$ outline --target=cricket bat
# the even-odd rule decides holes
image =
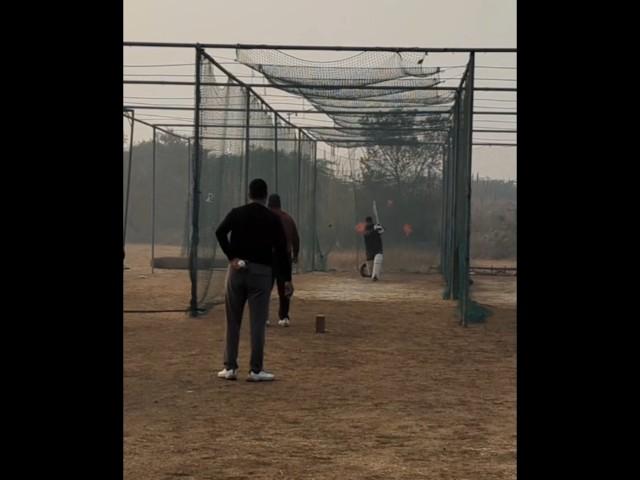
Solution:
[[[384,229],[381,224],[380,221],[376,203],[377,202],[373,201],[373,209],[375,218],[376,226],[373,228],[380,234],[384,233]]]
[[[376,224],[380,224],[380,222],[377,207],[375,199],[373,202],[373,210]]]

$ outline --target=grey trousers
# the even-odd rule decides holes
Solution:
[[[227,326],[226,331],[226,346],[224,356],[224,364],[226,369],[238,369],[237,361],[241,324],[245,303],[249,304],[251,336],[251,357],[250,364],[251,370],[257,373],[263,369],[263,362],[266,324],[268,317],[269,305],[272,286],[272,270],[270,266],[249,263],[246,269],[235,270],[230,267],[227,272],[225,306]]]

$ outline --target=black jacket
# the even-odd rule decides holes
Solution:
[[[236,258],[251,262],[271,266],[275,262],[279,273],[285,281],[291,281],[291,265],[287,251],[287,242],[283,226],[280,218],[265,206],[258,203],[250,203],[241,207],[232,209],[216,230],[216,237],[221,248],[229,260]],[[231,232],[230,239],[226,236]]]
[[[381,236],[373,227],[375,226],[372,224],[367,224],[365,228],[364,237],[366,252],[366,260],[373,260],[376,254],[383,254],[383,249]]]

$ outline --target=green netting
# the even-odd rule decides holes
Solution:
[[[374,216],[372,205],[375,201],[384,231],[384,272],[442,272],[446,286],[443,297],[457,300],[463,324],[484,319],[489,312],[470,298],[470,243],[488,259],[500,254],[515,255],[515,200],[505,197],[496,209],[513,207],[514,213],[487,212],[487,222],[474,224],[474,237],[471,232],[471,185],[484,185],[471,179],[472,121],[474,57],[473,53],[456,92],[441,87],[440,67],[429,65],[430,57],[422,53],[390,52],[363,52],[345,59],[325,62],[303,60],[273,49],[237,49],[238,61],[263,75],[274,87],[307,100],[315,111],[326,114],[332,126],[298,128],[283,120],[248,87],[199,49],[196,80],[224,83],[228,86],[200,85],[196,97],[197,127],[191,141],[156,132],[155,141],[138,142],[124,157],[125,250],[136,251],[136,260],[155,268],[189,268],[192,291],[191,306],[194,313],[223,299],[227,260],[218,246],[214,232],[225,214],[246,202],[248,183],[258,177],[267,181],[270,193],[280,193],[282,206],[297,222],[301,246],[297,273],[331,270],[357,272],[365,257],[362,230],[365,216]]]
[[[380,82],[391,81],[409,76],[418,77],[430,77],[440,72],[438,67],[428,67],[424,65],[425,54],[418,52],[362,52],[345,59],[322,62],[304,60],[274,49],[238,49],[235,54],[238,61],[254,68],[274,83],[285,84],[295,84],[299,86],[317,85],[330,86],[343,89],[350,86],[358,86],[375,84]]]
[[[316,204],[317,214],[316,228],[317,234],[316,269],[323,271],[331,270],[348,271],[357,271],[357,255],[360,239],[357,234],[356,227],[358,220],[356,206],[357,185],[352,178],[338,174],[330,163],[325,160],[318,160],[317,171],[317,200]]]
[[[202,147],[198,163],[193,162],[193,196],[197,201],[197,238],[191,237],[197,247],[191,267],[197,270],[197,307],[203,308],[222,299],[226,260],[217,243],[213,232],[229,209],[245,204],[248,182],[257,177],[267,181],[270,193],[280,193],[283,208],[297,221],[300,238],[299,273],[317,270],[357,271],[364,258],[362,225],[366,216],[372,216],[374,200],[384,228],[384,272],[431,272],[441,269],[446,283],[445,297],[458,299],[463,323],[484,317],[483,310],[471,302],[469,288],[469,247],[472,79],[467,72],[456,94],[425,88],[438,85],[438,68],[422,66],[424,56],[369,53],[336,62],[306,62],[277,52],[239,51],[239,60],[258,71],[281,89],[303,96],[333,120],[333,128],[309,128],[304,131],[283,123],[255,94],[205,60],[202,64],[202,78],[234,84],[226,87],[201,86],[201,107],[217,107],[219,111],[201,110],[199,135]],[[331,147],[331,154],[317,157],[317,144],[320,140]]]
[[[188,215],[189,184],[188,179],[188,141],[158,131],[154,142],[153,138],[134,144],[131,156],[128,148],[123,155],[123,172],[124,190],[123,204],[126,214],[126,237],[125,248],[130,245],[143,246],[147,265],[151,266],[151,256],[155,245],[155,256],[177,256],[186,257],[183,247],[185,240],[185,225]],[[127,199],[126,191],[129,183],[130,193]]]
[[[237,60],[264,75],[270,82],[287,92],[303,96],[318,110],[324,112],[339,126],[358,126],[361,114],[354,110],[369,111],[377,115],[410,115],[414,124],[425,127],[432,123],[429,117],[433,114],[437,122],[440,118],[439,112],[449,107],[454,98],[453,93],[435,88],[439,83],[438,68],[424,65],[425,55],[420,53],[398,52],[366,52],[341,60],[329,62],[313,62],[300,59],[279,51],[258,49],[248,50],[237,50]],[[319,136],[313,135],[317,139],[329,142],[333,139],[328,131]],[[417,114],[423,117],[418,119]]]
[[[280,193],[283,209],[292,215],[298,224],[301,240],[299,271],[311,271],[314,267],[314,167],[315,141],[301,136],[296,129],[285,125],[253,94],[240,84],[222,87],[205,85],[201,86],[201,107],[216,108],[221,110],[202,110],[200,118],[200,134],[202,149],[195,187],[199,190],[198,238],[195,264],[197,271],[197,307],[203,309],[223,300],[227,260],[217,243],[214,230],[231,209],[246,203],[248,183],[255,178],[262,178],[268,183],[269,193]],[[212,82],[222,78],[227,83],[237,83],[233,79],[218,73],[212,64],[204,60],[202,66],[202,76]]]
[[[298,214],[297,210],[298,180],[298,141],[297,130],[285,125],[278,118],[277,125],[278,155],[277,158],[277,172],[276,183],[273,188],[273,191],[279,194],[281,198],[282,209],[297,219]]]
[[[385,229],[383,239],[385,272],[430,272],[438,270],[441,235],[442,178],[440,172],[442,160],[442,146],[409,146],[370,145],[358,152],[352,150],[346,152],[346,158],[335,155],[333,148],[329,159],[318,160],[317,209],[318,254],[320,261],[316,265],[317,269],[345,271],[356,271],[365,258],[362,231],[366,216],[374,216],[373,202],[376,202],[379,218]],[[382,166],[390,160],[403,159],[408,163],[403,167],[396,163],[397,170],[384,173]]]
[[[316,164],[316,147],[315,142],[303,137],[300,142],[299,147],[299,164],[300,168],[299,181],[299,194],[297,199],[298,207],[298,213],[294,218],[297,222],[300,239],[300,247],[301,249],[298,268],[300,272],[307,272],[312,271],[315,267],[315,253],[316,240],[315,215],[316,211],[314,207],[316,199],[316,192],[314,168]]]
[[[444,298],[452,298],[458,300],[461,320],[465,326],[468,322],[484,320],[487,312],[472,301],[470,293],[470,233],[471,187],[471,158],[473,87],[473,55],[463,78],[453,113],[453,127],[448,141],[444,172],[445,201],[441,212],[445,228],[442,233],[443,248],[441,256],[443,273],[446,283]]]
[[[256,178],[261,178],[266,181],[271,192],[275,187],[275,170],[276,166],[275,157],[275,137],[273,128],[260,128],[274,125],[272,115],[264,111],[252,111],[250,114],[250,126],[249,157],[248,161],[249,169],[248,177],[249,181]],[[251,96],[250,109],[253,110],[259,109],[261,105],[256,98]]]
[[[189,181],[188,174],[189,152],[188,144],[186,140],[158,132],[158,139],[156,151],[155,184],[155,232],[154,237],[155,257],[176,257],[187,258],[187,252],[184,248],[186,242],[185,227],[188,217]]]
[[[180,301],[162,296],[155,288],[161,288],[157,282],[147,285],[150,300],[128,295],[129,282],[135,279],[144,279],[152,273],[160,273],[155,269],[175,269],[184,271],[182,278],[186,290],[190,281],[186,273],[188,265],[188,254],[186,248],[188,230],[185,228],[189,219],[189,143],[187,139],[155,129],[135,119],[134,140],[132,149],[129,137],[123,155],[123,216],[126,220],[124,224],[125,278],[125,308],[134,310],[161,309],[185,309],[187,304],[187,298]],[[131,125],[126,125],[126,136],[131,136]]]
[[[252,159],[255,166],[260,167],[264,158],[264,148],[254,155],[247,155],[244,140],[247,120],[245,112],[239,111],[247,107],[247,90],[240,85],[223,87],[204,85],[201,89],[201,106],[223,109],[223,111],[202,110],[200,116],[200,133],[202,149],[200,158],[201,166],[195,187],[199,190],[199,236],[197,248],[197,307],[204,309],[223,300],[227,260],[223,252],[218,247],[215,230],[226,214],[233,208],[242,204],[245,197],[245,175],[247,158]],[[210,81],[215,81],[216,77],[213,65],[204,58],[202,64],[203,77]]]

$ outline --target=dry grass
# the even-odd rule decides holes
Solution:
[[[351,274],[304,274],[293,278],[297,289],[292,308],[292,326],[288,329],[273,327],[267,331],[265,367],[278,376],[272,384],[221,381],[212,375],[221,365],[224,341],[224,308],[216,307],[204,317],[193,319],[181,314],[126,314],[124,324],[124,404],[125,426],[124,451],[125,479],[341,479],[424,479],[515,479],[516,411],[515,278],[478,277],[473,288],[475,298],[492,306],[492,315],[486,324],[463,328],[458,326],[455,304],[441,299],[442,285],[439,275],[386,274],[382,282],[372,283]],[[130,252],[128,261],[135,267],[125,272],[125,292],[130,303],[155,304],[186,303],[189,283],[176,270],[140,275],[145,261],[138,262]],[[249,353],[248,323],[245,319],[240,348],[241,373],[245,374]],[[319,313],[326,315],[328,334],[314,334],[314,316]]]

